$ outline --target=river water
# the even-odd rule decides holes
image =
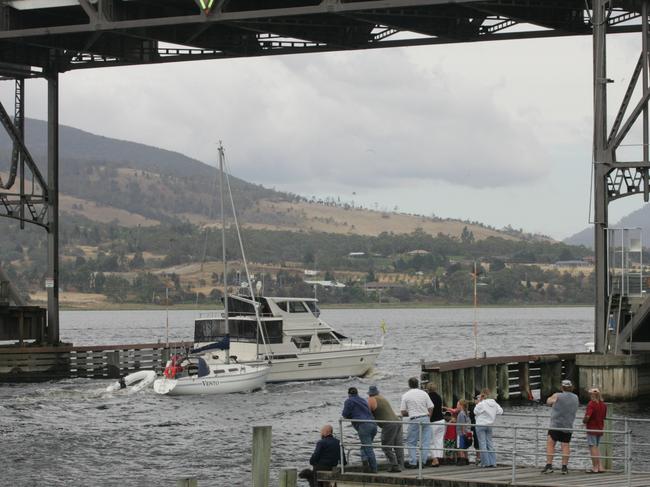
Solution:
[[[251,430],[253,425],[273,425],[272,479],[281,467],[306,467],[321,424],[337,423],[348,386],[356,385],[364,398],[369,385],[375,384],[397,409],[408,378],[419,374],[419,360],[449,360],[471,357],[475,348],[472,333],[473,310],[468,308],[418,309],[325,309],[321,317],[339,331],[356,339],[379,340],[381,320],[387,323],[386,345],[369,377],[269,385],[262,391],[247,394],[183,397],[158,396],[150,389],[134,395],[108,394],[103,389],[112,381],[79,379],[36,384],[0,385],[0,434],[3,458],[0,484],[16,486],[174,486],[178,478],[196,477],[200,486],[249,486]],[[479,349],[489,355],[499,355],[582,351],[592,335],[593,315],[592,308],[486,308],[479,311]],[[62,313],[61,338],[77,345],[156,342],[166,340],[165,311],[70,311]],[[192,311],[169,311],[169,340],[191,340],[194,320],[200,313]],[[619,414],[647,417],[648,407],[640,404],[617,405]],[[522,406],[509,408],[515,412],[529,412],[542,407]]]

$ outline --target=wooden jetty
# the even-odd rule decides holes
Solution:
[[[425,383],[434,382],[445,401],[446,406],[453,406],[456,400],[463,398],[469,400],[484,388],[489,388],[497,399],[503,401],[532,399],[534,391],[539,391],[539,399],[543,401],[559,389],[562,379],[570,379],[576,387],[575,391],[584,400],[588,399],[588,389],[594,386],[599,386],[606,401],[624,401],[650,395],[650,354],[619,355],[588,353],[562,353],[513,356],[486,357],[444,362],[421,361],[421,381]]]
[[[0,382],[32,382],[73,378],[117,378],[139,370],[162,370],[172,352],[187,349],[192,346],[192,342],[174,342],[168,344],[162,343],[92,346],[74,346],[70,345],[52,346],[10,346],[0,347]]]
[[[421,381],[425,383],[434,382],[445,401],[445,406],[452,407],[458,399],[473,400],[476,394],[484,388],[489,388],[497,399],[502,401],[513,400],[528,400],[533,398],[532,390],[540,390],[540,398],[544,399],[560,389],[562,379],[570,379],[576,384],[580,381],[576,364],[576,353],[567,353],[563,354],[547,354],[512,356],[490,357],[443,362],[421,362]]]
[[[438,468],[423,468],[423,477],[418,479],[418,470],[409,470],[398,473],[383,472],[372,474],[353,472],[319,472],[318,479],[324,481],[329,481],[338,487],[373,487],[396,486],[419,487],[498,487],[514,486],[527,487],[628,487],[650,487],[650,473],[631,473],[629,484],[627,475],[622,472],[608,472],[601,474],[589,474],[584,471],[573,470],[567,475],[557,473],[543,475],[540,468],[518,466],[515,470],[514,483],[512,466],[502,466],[495,468],[485,469],[474,466],[442,466]]]

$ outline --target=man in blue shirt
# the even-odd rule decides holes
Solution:
[[[310,463],[313,469],[306,469],[300,472],[299,477],[309,481],[310,486],[315,487],[317,484],[317,471],[330,471],[339,464],[341,452],[339,440],[333,436],[333,429],[331,425],[327,424],[322,427],[320,432],[321,438],[317,443],[314,451],[310,459]]]
[[[372,444],[377,431],[377,426],[370,411],[367,401],[359,397],[357,388],[351,386],[348,390],[348,399],[346,399],[342,413],[342,417],[347,419],[368,420],[363,422],[353,421],[352,425],[358,433],[361,444],[361,457],[365,472],[369,472],[373,473],[377,472],[377,463]]]

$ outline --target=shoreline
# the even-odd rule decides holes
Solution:
[[[97,305],[84,305],[64,304],[60,306],[61,311],[153,311],[196,310],[203,311],[224,310],[222,305],[194,304],[182,304],[166,306],[138,303],[104,303]],[[473,309],[473,304],[446,304],[424,303],[343,303],[341,304],[319,304],[320,308],[325,310],[330,309]],[[593,308],[592,304],[498,304],[480,305],[479,309],[522,308]],[[34,303],[38,306],[46,306],[45,303]]]

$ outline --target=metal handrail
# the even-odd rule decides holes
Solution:
[[[539,452],[539,434],[536,435],[534,452],[518,450],[518,443],[522,438],[519,433],[523,431],[546,431],[550,428],[539,426],[539,417],[536,417],[536,426],[518,425],[506,425],[502,424],[484,425],[497,430],[512,430],[512,449],[494,449],[490,451],[495,454],[507,455],[511,456],[512,470],[512,483],[516,482],[517,471],[516,466],[518,458],[531,457],[535,458],[535,467],[537,467],[537,458],[546,456],[546,452]],[[624,436],[624,450],[622,455],[600,455],[601,460],[608,459],[622,461],[625,475],[627,479],[627,486],[631,485],[631,476],[632,472],[631,465],[631,430],[628,424],[629,418],[625,418],[625,426],[623,430],[617,429],[609,429],[597,430],[582,428],[552,428],[557,431],[587,433],[598,433]],[[346,442],[344,438],[344,423],[354,423],[397,424],[403,425],[409,423],[402,420],[372,420],[339,418],[341,471],[345,474],[344,447],[369,447],[374,448],[375,444],[364,444],[350,441]],[[422,436],[424,427],[441,427],[441,424],[417,422],[418,428],[418,471],[417,478],[422,480],[422,460],[424,451],[439,450],[436,448],[422,448]],[[381,445],[382,448],[398,448],[405,451],[411,447],[407,445]],[[572,459],[591,459],[591,455],[572,455]],[[475,427],[478,425],[471,423],[453,423],[457,426]],[[454,448],[444,448],[444,450],[456,452],[464,452],[468,449]],[[479,453],[489,452],[487,450],[479,448],[473,450]],[[535,417],[534,415],[518,415],[520,416]]]

